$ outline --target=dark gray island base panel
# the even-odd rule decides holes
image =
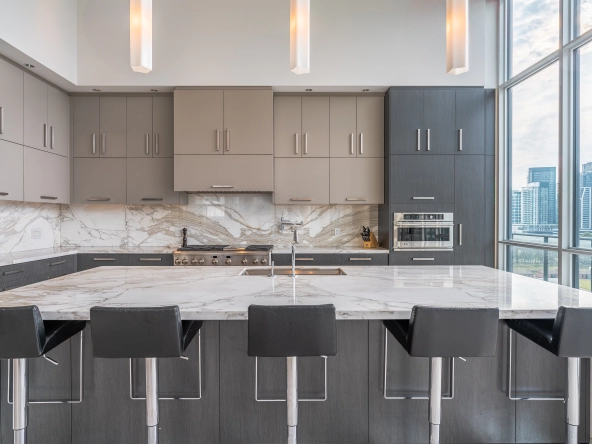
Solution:
[[[299,443],[407,443],[427,441],[427,400],[383,400],[384,328],[381,321],[338,321],[338,354],[328,359],[327,402],[300,402]],[[255,402],[255,362],[247,354],[247,321],[205,321],[202,328],[202,401],[161,401],[161,444],[276,443],[285,441],[285,402]],[[504,326],[500,330],[496,357],[456,360],[456,386],[454,400],[443,400],[441,435],[442,443],[544,443],[561,442],[563,438],[563,401],[511,401],[506,397],[508,328]],[[82,404],[30,405],[29,442],[33,444],[97,444],[112,443],[143,444],[145,440],[145,402],[129,400],[129,365],[127,360],[93,359],[90,328],[84,330],[84,399]],[[516,396],[561,396],[563,390],[564,362],[525,339],[514,336],[513,379]],[[30,375],[31,399],[77,398],[79,335],[48,354],[61,363],[57,367],[42,359],[31,360]],[[395,339],[388,337],[388,387],[390,396],[428,391],[428,359],[409,357]],[[197,396],[198,344],[196,339],[188,349],[189,361],[168,358],[160,363],[161,396]],[[285,397],[285,359],[266,358],[259,360],[259,398],[264,399]],[[323,358],[300,358],[299,363],[300,397],[315,398],[324,396]],[[4,359],[0,370],[2,443],[12,443],[12,412],[7,400],[7,365]],[[588,404],[588,360],[583,360],[582,370],[580,442],[586,442],[589,435]],[[143,362],[134,360],[134,395],[143,396]],[[443,390],[448,391],[448,368],[445,360]]]

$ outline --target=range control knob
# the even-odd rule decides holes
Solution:
[[[213,259],[212,262],[212,264],[217,265],[218,263],[218,259]]]
[[[181,263],[180,259],[176,259],[175,262],[176,265],[180,265]]]
[[[230,258],[229,258],[225,260],[225,264],[227,265],[231,265],[232,262]]]
[[[183,265],[187,265],[188,263],[188,261],[185,257],[183,260],[182,258],[182,263]]]
[[[191,264],[194,265],[196,265],[198,263],[197,259],[193,259],[192,261],[191,259]]]
[[[205,262],[203,258],[198,261],[199,265],[203,265]]]
[[[254,259],[253,261],[253,265],[254,263],[255,265],[259,263],[258,259]]]
[[[241,261],[243,265],[246,265],[248,262],[246,258]]]
[[[262,266],[263,265],[267,264],[267,260],[266,259],[262,259],[261,262]]]

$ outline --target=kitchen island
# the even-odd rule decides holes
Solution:
[[[326,380],[322,358],[299,358],[300,397],[321,398],[327,393],[326,402],[300,402],[299,443],[402,443],[427,441],[427,400],[384,400],[384,361],[385,331],[381,319],[409,317],[413,306],[419,304],[467,307],[500,307],[500,318],[554,318],[558,305],[592,306],[592,294],[480,266],[341,267],[345,275],[301,275],[294,279],[288,276],[248,276],[241,267],[101,267],[2,293],[0,306],[38,304],[44,319],[88,319],[90,308],[96,305],[130,307],[136,306],[179,305],[183,319],[204,319],[200,342],[196,339],[186,352],[190,360],[168,359],[159,363],[162,396],[196,396],[201,386],[202,400],[161,402],[161,442],[170,443],[276,443],[285,440],[285,404],[280,402],[260,402],[255,399],[255,389],[260,400],[279,398],[285,395],[285,360],[278,358],[260,359],[256,375],[254,358],[247,357],[247,311],[249,304],[334,304],[337,311],[338,355],[328,358]],[[560,442],[563,434],[563,402],[517,402],[507,398],[508,354],[508,330],[500,319],[497,354],[491,358],[455,359],[455,398],[443,402],[442,442]],[[91,342],[92,326],[88,324],[83,337],[83,400],[81,404],[31,405],[30,441],[47,444],[144,443],[144,403],[130,399],[130,365],[127,360],[93,359]],[[515,334],[512,340],[513,366],[512,370],[513,394],[561,395],[563,388],[563,361]],[[54,366],[41,359],[31,361],[31,399],[78,398],[79,336],[49,353],[60,365]],[[392,337],[388,342],[387,395],[426,394],[428,359],[410,358]],[[6,401],[7,384],[6,366],[2,366],[2,440],[11,442],[11,407]],[[142,396],[143,362],[134,360],[132,366],[134,396]],[[581,442],[588,440],[586,402],[582,402]],[[582,395],[588,390],[587,378],[583,378]],[[444,391],[450,390],[445,370]],[[587,359],[581,371],[588,375]],[[202,369],[199,379],[200,353]]]

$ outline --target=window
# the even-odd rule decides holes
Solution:
[[[520,275],[551,282],[558,283],[558,257],[557,252],[523,247],[509,246],[507,270]]]
[[[574,255],[574,287],[579,289],[588,291],[592,291],[591,285],[592,283],[592,265],[591,256],[583,255]]]
[[[510,4],[510,29],[511,37],[510,42],[509,77],[517,74],[555,51],[559,48],[559,10],[560,2],[556,0],[513,0]],[[592,0],[580,0],[587,3]]]
[[[557,244],[557,172],[559,137],[559,80],[558,65],[555,63],[509,89],[510,117],[509,143],[511,162],[511,238],[517,240]]]
[[[577,0],[577,25],[578,35],[582,34],[592,29],[592,0]]]

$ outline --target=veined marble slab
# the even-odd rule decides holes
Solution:
[[[418,304],[460,307],[500,307],[500,318],[553,318],[560,305],[583,307],[592,307],[592,293],[537,280],[482,266],[408,266],[404,267],[342,267],[348,276],[300,276],[295,279],[288,276],[240,276],[242,267],[206,268],[180,267],[102,267],[46,281],[0,294],[0,306],[38,305],[45,320],[66,319],[88,319],[91,306],[129,307],[179,305],[183,319],[220,320],[246,319],[248,306],[252,304],[286,305],[297,304],[335,304],[338,319],[405,319],[410,317],[412,307]]]

